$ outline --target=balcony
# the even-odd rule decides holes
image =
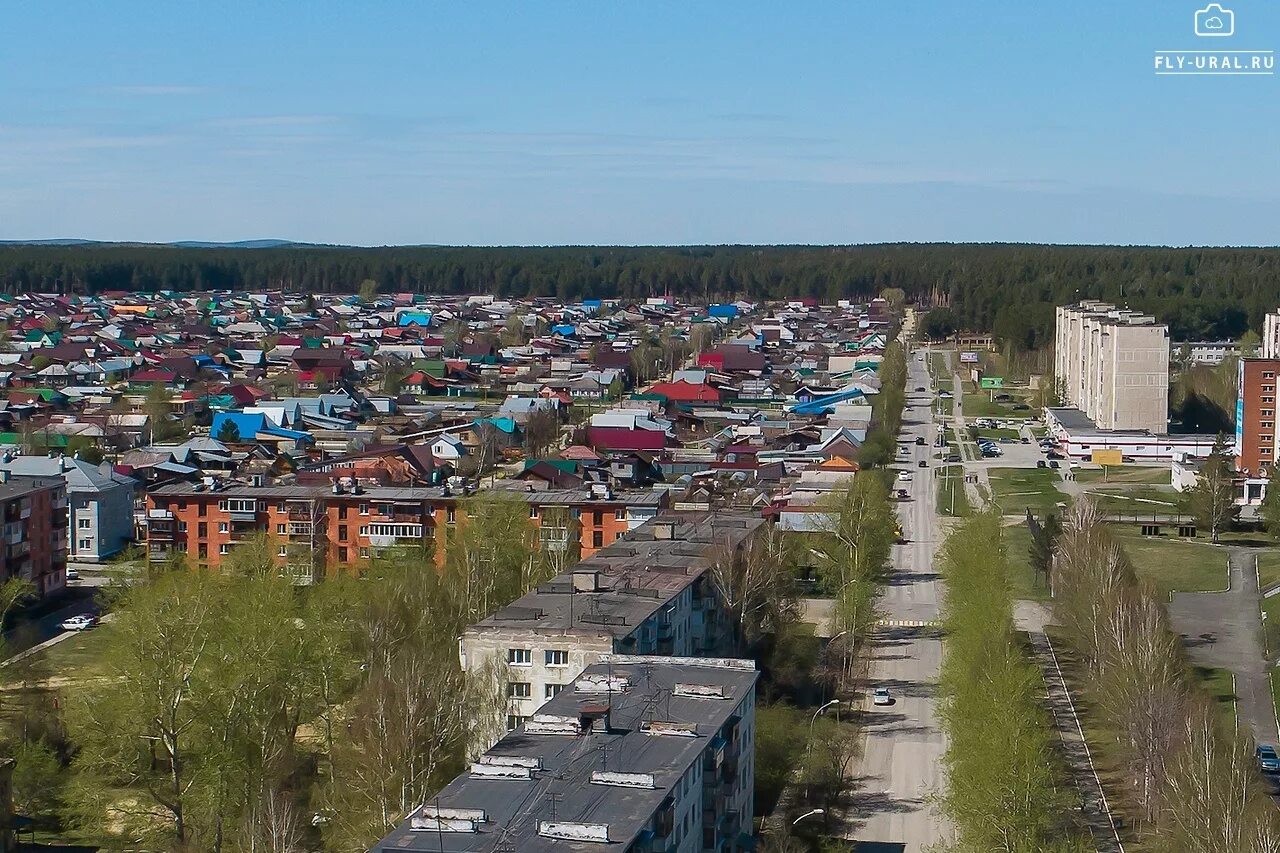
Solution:
[[[12,545],[20,543],[25,537],[26,527],[22,523],[13,522],[6,525],[1,529],[4,543],[8,545]]]
[[[314,530],[312,523],[310,521],[302,522],[291,521],[287,526],[288,536],[293,537],[311,537]]]
[[[257,515],[256,510],[240,509],[242,510],[228,510],[229,517],[232,522],[253,522],[257,520]]]

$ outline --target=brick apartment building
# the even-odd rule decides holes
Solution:
[[[1280,450],[1276,440],[1276,397],[1277,377],[1280,373],[1280,358],[1244,358],[1239,361],[1237,377],[1236,448],[1236,468],[1248,477],[1265,479],[1269,477]]]
[[[0,553],[0,581],[18,577],[31,581],[42,596],[64,587],[68,546],[67,533],[67,502],[65,484],[61,478],[11,478],[7,472],[0,470],[0,513],[3,519],[3,549]]]
[[[194,564],[216,569],[235,545],[263,532],[276,541],[279,559],[304,580],[341,566],[366,560],[379,548],[433,544],[438,531],[465,520],[468,497],[453,494],[443,487],[374,487],[309,484],[263,486],[174,483],[155,488],[147,496],[147,541],[150,560],[163,560],[176,550]],[[666,501],[661,492],[646,491],[602,497],[578,489],[525,491],[501,490],[528,503],[530,518],[544,541],[563,548],[572,528],[577,528],[581,557],[588,557],[657,514]],[[436,562],[443,564],[443,549],[436,549]]]

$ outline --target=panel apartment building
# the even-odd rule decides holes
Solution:
[[[755,740],[755,670],[753,661],[610,655],[583,671],[521,727],[506,736],[372,848],[371,852],[476,853],[507,850],[522,853],[613,850],[623,853],[732,853],[756,848],[752,837]]]
[[[544,585],[467,628],[459,644],[463,669],[478,673],[497,664],[506,663],[507,730],[516,728],[588,667],[614,653],[678,656],[720,656],[732,650],[734,630],[710,571],[716,560],[737,552],[768,523],[760,515],[719,511],[669,514],[658,517]]]
[[[61,478],[14,478],[6,471],[0,470],[0,533],[4,537],[0,549],[0,582],[14,578],[22,578],[32,582],[41,596],[64,588],[67,557],[67,501],[65,485]]]
[[[1157,323],[1153,317],[1098,301],[1088,300],[1075,305],[1058,307],[1056,313],[1055,374],[1061,385],[1064,403],[1081,411],[1100,430],[1137,430],[1159,435],[1168,432],[1168,408],[1170,343],[1167,325]]]
[[[193,565],[216,569],[237,544],[264,533],[275,541],[279,559],[304,581],[311,575],[368,560],[378,548],[432,545],[437,533],[465,520],[467,498],[450,492],[446,487],[393,487],[329,484],[247,485],[225,483],[210,479],[204,483],[171,483],[151,490],[147,498],[147,539],[149,560],[162,561],[174,552],[182,552]],[[589,556],[656,515],[667,498],[659,491],[621,492],[604,498],[583,490],[555,489],[528,491],[509,489],[502,492],[528,504],[530,517],[545,543],[563,548],[573,526],[578,533],[581,555]],[[442,564],[444,552],[437,548],[436,557]]]

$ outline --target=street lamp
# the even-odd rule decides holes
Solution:
[[[811,717],[811,721],[807,746],[806,759],[806,767],[811,757],[813,729],[816,722],[816,718],[828,708],[839,704],[840,700],[834,699],[827,702],[818,708]]]
[[[825,814],[824,809],[820,808],[815,808],[792,821],[792,826],[796,826],[800,821],[812,816],[815,816]]]

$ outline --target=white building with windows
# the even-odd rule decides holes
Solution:
[[[462,668],[479,673],[495,663],[505,664],[506,729],[515,729],[585,669],[610,654],[645,654],[687,657],[724,655],[732,649],[735,627],[731,625],[711,574],[711,566],[724,555],[737,551],[768,522],[758,515],[720,511],[670,514],[648,522],[551,581],[466,629],[459,643]]]
[[[755,664],[748,660],[619,655],[609,654],[573,678],[532,717],[474,760],[470,767],[412,813],[370,852],[488,853],[499,850],[539,853],[597,850],[624,853],[736,853],[752,849],[755,736]]]

